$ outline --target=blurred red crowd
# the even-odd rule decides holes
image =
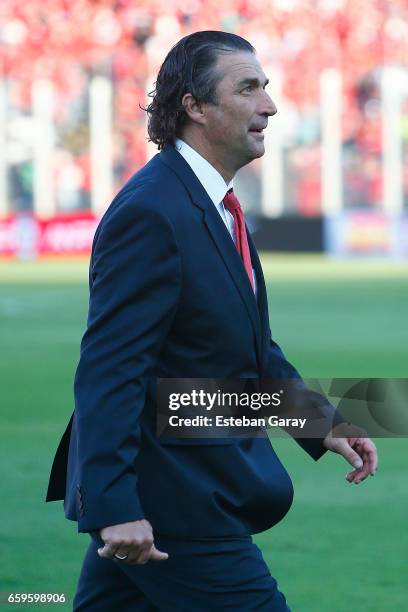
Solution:
[[[283,77],[283,95],[301,117],[304,139],[293,143],[290,160],[302,189],[294,195],[304,215],[315,211],[320,189],[318,174],[319,148],[312,149],[318,138],[315,118],[319,104],[319,73],[326,67],[338,67],[342,73],[344,90],[343,137],[345,143],[352,142],[356,152],[363,152],[366,175],[374,177],[369,186],[369,199],[377,201],[380,197],[378,161],[381,151],[381,136],[378,112],[370,102],[378,97],[374,76],[378,66],[393,64],[408,65],[408,0],[61,0],[0,0],[0,36],[1,48],[0,73],[10,84],[10,104],[28,113],[31,105],[31,86],[34,79],[46,77],[54,83],[59,103],[56,110],[57,126],[72,122],[71,104],[83,96],[92,74],[106,74],[114,81],[115,146],[114,151],[118,184],[144,162],[146,145],[145,118],[138,105],[146,101],[146,83],[155,74],[168,49],[182,36],[196,30],[217,29],[232,31],[245,37],[254,45],[263,65],[280,67]],[[78,124],[64,131],[64,145],[73,150],[76,159],[81,160],[86,190],[87,132],[79,119]],[[297,154],[305,145],[309,147],[307,171],[303,169],[305,158]],[[351,173],[351,184],[359,178]]]

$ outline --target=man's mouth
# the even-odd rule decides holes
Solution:
[[[263,140],[264,139],[264,135],[263,132],[264,128],[260,127],[261,128],[251,128],[249,129],[249,133],[250,133],[254,136],[259,140]]]

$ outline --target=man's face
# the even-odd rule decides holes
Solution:
[[[220,77],[216,90],[216,104],[205,104],[205,111],[204,134],[207,146],[212,152],[215,158],[235,171],[254,159],[262,156],[265,151],[263,130],[267,125],[269,116],[274,115],[278,110],[265,90],[268,81],[255,55],[249,52],[229,52],[219,54],[215,69]]]

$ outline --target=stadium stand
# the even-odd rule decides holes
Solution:
[[[4,0],[0,3],[0,35],[2,50],[0,73],[5,84],[15,129],[9,156],[8,177],[14,210],[29,210],[32,206],[32,173],[30,152],[18,139],[31,109],[33,79],[50,78],[57,94],[55,118],[57,137],[53,170],[57,187],[58,209],[64,211],[90,208],[88,92],[89,80],[95,73],[110,77],[114,85],[114,179],[116,188],[146,161],[145,116],[138,103],[145,101],[146,85],[170,46],[183,35],[199,29],[226,29],[242,35],[254,44],[262,62],[269,66],[278,65],[284,77],[282,94],[291,118],[285,145],[285,174],[288,212],[309,216],[319,214],[321,198],[319,112],[319,73],[329,66],[341,70],[345,103],[342,120],[345,200],[348,206],[378,208],[382,195],[381,166],[381,128],[378,83],[378,68],[385,65],[406,65],[408,54],[408,5],[406,0],[182,0],[35,0],[27,2]],[[401,128],[406,156],[408,133],[406,114]],[[408,203],[408,172],[405,168],[405,207]]]

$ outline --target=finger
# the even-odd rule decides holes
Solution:
[[[364,461],[362,469],[357,471],[357,473],[353,481],[357,484],[363,480],[368,476],[370,472],[369,463],[364,456]]]
[[[147,562],[149,558],[149,554],[151,549],[153,545],[153,537],[149,537],[144,540],[131,548],[129,551],[127,562],[132,565],[139,564],[143,564]]]
[[[376,447],[373,444],[373,447],[369,449],[368,454],[368,458],[370,469],[370,473],[373,477],[374,476],[378,468],[378,455]]]
[[[346,475],[346,479],[350,482],[354,482],[355,479],[360,472],[360,470],[353,470],[347,474]]]
[[[350,483],[358,484],[357,483],[357,472],[353,472],[346,476],[347,481]]]
[[[354,480],[354,483],[357,484],[358,484],[366,479],[369,473],[370,472],[363,472],[365,473],[357,474]]]
[[[358,453],[354,451],[347,441],[345,441],[344,446],[341,447],[340,452],[347,461],[357,470],[363,468],[363,462],[361,458]]]
[[[131,564],[139,565],[143,565],[147,563],[149,561],[150,557],[151,550],[153,546],[153,544],[146,550],[142,550],[139,554],[134,556],[135,557],[130,560]]]
[[[115,552],[112,558],[113,558],[114,561],[122,563],[128,560],[129,556],[129,550],[119,547]],[[120,559],[117,557],[125,557],[125,559]]]
[[[160,551],[153,544],[149,555],[149,560],[154,561],[163,561],[168,559],[169,557],[168,553]]]
[[[362,468],[358,470],[354,470],[346,474],[346,478],[350,483],[353,482],[356,484],[358,484],[364,480],[366,479],[370,472],[368,460],[367,462],[364,457],[364,462]]]
[[[135,556],[129,558],[128,563],[132,565],[141,565],[145,564],[150,561],[162,561],[168,559],[169,555],[166,553],[162,552],[155,548],[153,543],[152,546],[147,551],[143,551],[139,554]]]
[[[367,475],[369,474],[374,475],[377,469],[378,465],[378,460],[377,449],[370,439],[365,439],[360,442],[359,447],[359,451],[362,455],[364,459],[364,467],[367,471]]]
[[[133,548],[130,550],[128,558],[126,562],[131,565],[135,565],[144,564],[148,559],[148,555],[152,546],[152,542],[148,543],[148,542]]]
[[[130,552],[126,560],[122,561],[122,563],[125,563],[130,565],[134,565],[138,564],[139,553],[136,553]]]
[[[353,470],[347,474],[346,475],[346,479],[350,482],[354,482],[359,481],[366,478],[368,476],[369,472],[368,466],[365,461],[362,468]]]
[[[105,545],[97,550],[99,556],[103,558],[110,559],[112,559],[119,548],[118,546],[115,546],[111,544],[105,543]]]

